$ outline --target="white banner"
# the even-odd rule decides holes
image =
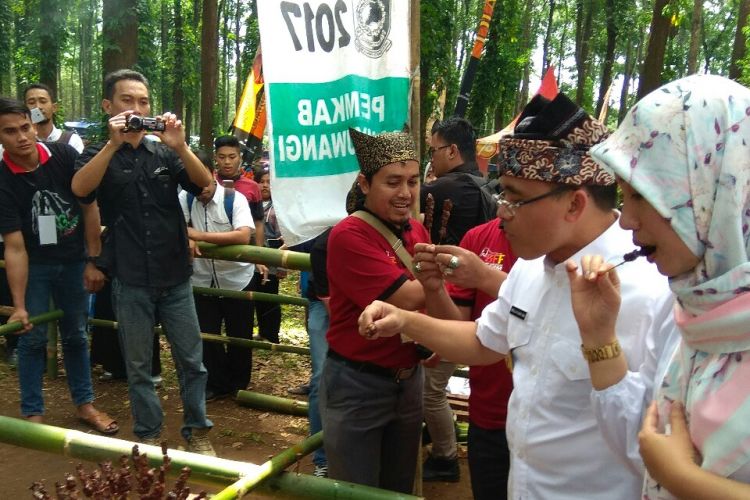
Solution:
[[[370,134],[401,130],[408,121],[409,69],[410,40],[409,31],[409,2],[405,0],[320,0],[294,1],[260,0],[258,6],[267,106],[272,190],[275,210],[286,244],[293,245],[313,238],[345,217],[345,197],[360,168],[348,133],[349,126]]]

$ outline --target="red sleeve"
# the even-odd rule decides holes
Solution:
[[[329,282],[336,285],[352,302],[363,308],[378,298],[398,281],[407,279],[404,268],[400,266],[400,261],[383,237],[364,222],[355,222],[350,220],[343,224],[337,225],[330,235],[327,258]]]

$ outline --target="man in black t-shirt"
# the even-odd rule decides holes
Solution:
[[[5,243],[4,257],[14,310],[8,322],[22,322],[23,328],[18,344],[18,368],[22,415],[32,421],[41,422],[44,411],[42,387],[47,339],[46,326],[30,324],[29,318],[48,311],[50,296],[65,315],[59,323],[67,379],[71,395],[79,418],[99,432],[112,434],[118,431],[117,423],[107,415],[94,409],[86,330],[88,295],[84,286],[93,291],[103,283],[101,274],[91,265],[86,263],[85,238],[92,256],[99,252],[99,213],[95,203],[79,204],[70,187],[77,152],[67,144],[38,144],[28,108],[18,101],[2,98],[0,102],[0,143],[4,148],[0,171],[0,231]]]
[[[147,116],[151,113],[148,83],[144,75],[132,70],[124,69],[110,73],[104,80],[105,94],[101,105],[108,116],[109,141],[86,148],[77,162],[71,189],[79,196],[97,199],[101,208],[102,221],[109,231],[103,248],[104,262],[112,279],[113,304],[118,323],[118,333],[125,358],[135,435],[144,443],[159,444],[164,414],[151,377],[153,326],[157,315],[164,329],[179,373],[180,391],[184,408],[181,436],[188,441],[187,451],[216,456],[207,434],[213,424],[206,416],[205,395],[207,372],[202,363],[202,344],[190,281],[192,256],[185,222],[177,195],[178,185],[196,195],[212,182],[211,174],[185,143],[185,132],[181,122],[172,112],[156,117],[165,130],[153,132],[162,142],[147,139],[145,130],[129,130],[128,121],[131,116]]]

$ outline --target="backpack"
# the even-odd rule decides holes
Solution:
[[[224,202],[224,208],[230,224],[234,223],[233,222],[233,206],[235,195],[234,189],[225,189]],[[192,207],[196,196],[188,191],[187,196],[188,213],[192,222]]]
[[[495,218],[497,213],[497,202],[494,196],[499,193],[499,179],[493,179],[486,181],[484,178],[469,174],[467,174],[479,189],[481,195],[480,200],[480,212],[482,219],[480,223],[486,222]]]

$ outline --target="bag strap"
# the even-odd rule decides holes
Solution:
[[[70,140],[73,135],[73,131],[67,130],[63,130],[60,137],[58,138],[57,143],[68,144]]]
[[[407,269],[412,273],[413,267],[413,259],[404,246],[402,241],[376,217],[366,211],[360,210],[350,214],[367,223],[382,235],[390,245],[396,254]]]
[[[225,212],[228,218],[230,225],[233,225],[233,209],[235,194],[235,189],[225,189],[224,202],[224,206]]]

